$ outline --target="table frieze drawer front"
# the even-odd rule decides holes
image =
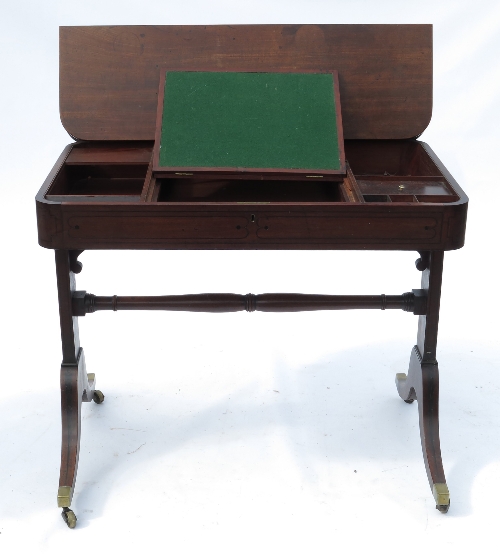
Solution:
[[[373,217],[361,216],[357,218],[350,216],[305,216],[299,214],[264,216],[258,219],[257,238],[267,240],[293,240],[297,239],[326,240],[381,240],[400,240],[405,242],[418,240],[439,241],[441,237],[441,228],[442,220],[441,216],[433,217],[386,216],[380,217]]]
[[[67,213],[64,219],[64,247],[75,248],[97,248],[125,241],[137,248],[142,241],[154,241],[157,247],[176,248],[183,246],[206,248],[222,248],[230,246],[234,248],[287,248],[304,245],[320,248],[343,247],[347,245],[356,249],[367,243],[379,249],[398,245],[403,249],[427,246],[442,246],[445,215],[440,211],[416,214],[405,211],[400,213],[389,213],[384,216],[358,213],[345,214],[337,212],[327,213],[309,213],[289,211],[266,213],[261,206],[260,210],[226,213],[217,210],[198,213],[143,213],[123,211],[114,214],[86,213]]]
[[[205,215],[171,216],[136,215],[122,214],[124,215],[90,216],[76,216],[68,218],[68,237],[83,240],[88,239],[113,240],[118,238],[138,240],[143,239],[183,240],[196,239],[212,240],[229,239],[245,239],[249,233],[248,226],[250,221],[246,217],[209,214]]]

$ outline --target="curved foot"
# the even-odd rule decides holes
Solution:
[[[101,391],[95,391],[95,374],[86,372],[83,349],[79,348],[77,358],[74,363],[63,363],[61,367],[61,393],[62,433],[61,460],[59,486],[57,498],[58,506],[63,509],[62,517],[71,529],[76,523],[76,518],[70,508],[76,480],[78,464],[81,429],[81,402],[89,402],[93,400],[97,403],[102,403],[104,396]]]
[[[93,399],[96,404],[100,404],[104,401],[105,397],[103,393],[99,390],[94,390],[93,395]]]
[[[417,399],[421,441],[423,456],[429,482],[436,504],[436,508],[442,513],[446,513],[450,505],[450,497],[444,473],[441,455],[439,433],[438,403],[439,397],[439,388],[438,367],[437,363],[424,363],[417,345],[412,351],[408,374],[400,373],[396,374],[396,384],[399,395],[405,402],[410,403]]]
[[[76,527],[76,524],[77,520],[76,516],[72,510],[68,508],[63,508],[61,515],[68,527],[72,529]]]

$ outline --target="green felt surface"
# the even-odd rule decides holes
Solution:
[[[159,161],[160,167],[206,167],[277,168],[322,170],[335,170],[340,168],[333,74],[309,73],[182,72],[169,71],[166,75]]]

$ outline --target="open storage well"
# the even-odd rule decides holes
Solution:
[[[152,150],[152,143],[132,142],[128,143],[110,142],[75,143],[57,174],[46,195],[47,200],[58,202],[139,202],[144,188]]]
[[[151,200],[159,202],[270,202],[348,202],[444,203],[459,201],[459,196],[419,142],[409,141],[345,141],[346,159],[350,167],[346,179],[342,182],[328,181],[318,177],[300,180],[256,180],[244,175],[239,178],[202,178],[197,176],[181,175],[175,178],[153,178]]]
[[[349,176],[353,186],[362,197],[364,202],[446,203],[458,201],[459,196],[426,151],[422,144],[416,141],[346,141],[345,146],[346,156],[352,172]]]
[[[279,181],[275,180],[231,179],[206,179],[198,178],[158,179],[158,202],[232,202],[243,203],[247,202],[264,203],[289,202],[339,202],[344,201],[339,184],[335,182],[307,182],[296,180]]]
[[[195,176],[184,173],[170,177],[155,178],[150,171],[153,144],[149,142],[112,143],[100,142],[76,143],[61,167],[46,193],[46,200],[61,202],[143,202],[176,203],[334,203],[342,202],[371,203],[448,203],[458,201],[459,196],[431,158],[422,144],[414,140],[398,141],[345,141],[346,158],[349,164],[347,177],[340,182],[318,177],[280,180],[275,177],[257,179],[251,174],[224,176],[219,175]]]

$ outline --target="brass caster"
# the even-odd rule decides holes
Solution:
[[[446,483],[434,483],[432,489],[434,498],[436,502],[436,508],[442,513],[447,513],[449,509],[450,505],[450,497],[448,488]]]
[[[104,400],[105,397],[103,393],[99,390],[95,390],[93,395],[93,399],[96,404],[101,404]]]
[[[450,505],[450,503],[449,503],[445,505],[436,505],[436,509],[440,511],[442,513],[447,513],[449,509]]]
[[[72,510],[68,508],[63,508],[61,515],[68,527],[72,529],[75,528],[77,520],[76,516]]]

